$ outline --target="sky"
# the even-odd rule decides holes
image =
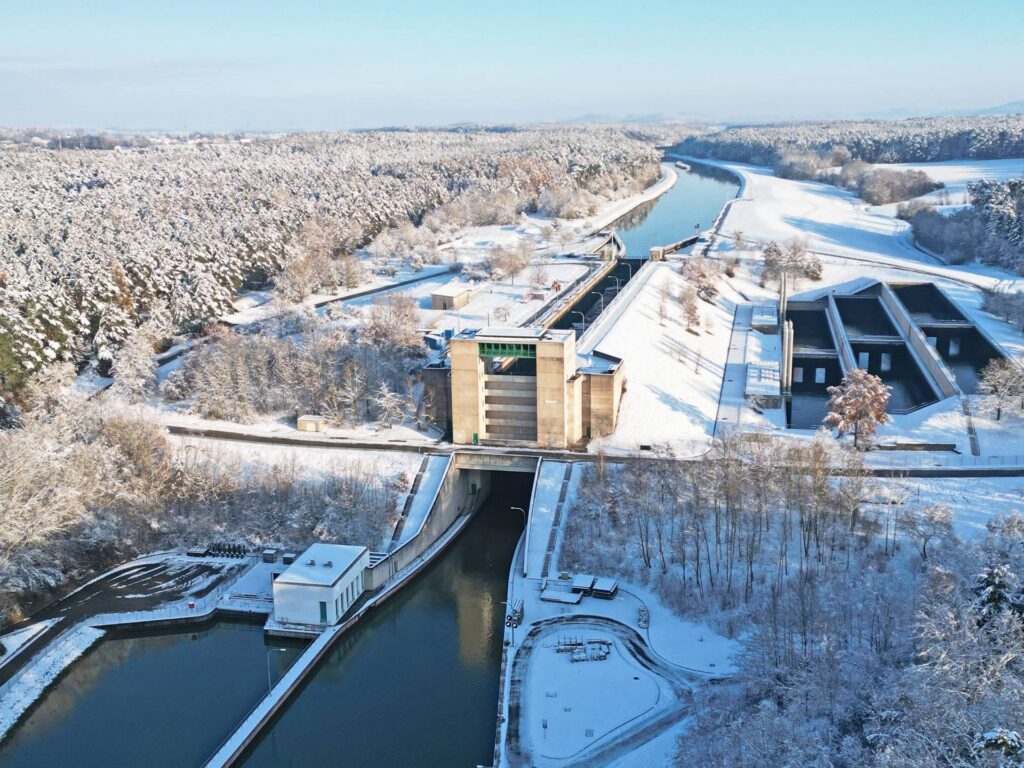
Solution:
[[[1019,0],[663,0],[523,0],[317,1],[311,0],[135,0],[0,0],[0,125],[97,130],[234,131],[325,130],[384,126],[564,121],[595,115],[618,117],[657,115],[720,121],[924,115],[1024,100],[1024,3]]]

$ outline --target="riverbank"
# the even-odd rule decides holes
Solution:
[[[506,602],[511,605],[523,602],[523,625],[505,628],[498,717],[495,740],[495,768],[587,766],[597,768],[668,764],[675,749],[674,740],[660,738],[686,718],[693,687],[734,672],[731,657],[739,646],[702,624],[677,617],[653,593],[637,585],[620,583],[617,596],[610,600],[573,595],[570,580],[526,574],[524,535],[509,570]],[[562,536],[572,510],[581,464],[572,466],[573,480],[564,499],[566,510],[552,533],[543,528],[550,521],[540,515],[529,522],[555,541],[548,573],[557,575],[569,568],[560,558]],[[534,497],[534,507],[549,506],[562,497],[560,484],[553,484],[544,492],[549,498]],[[646,763],[628,763],[635,751],[642,749]],[[572,655],[566,647],[578,642],[582,650]]]

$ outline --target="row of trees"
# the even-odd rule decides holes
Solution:
[[[675,150],[685,154],[773,166],[788,152],[797,158],[802,154],[827,158],[830,166],[838,166],[849,160],[861,160],[872,163],[927,162],[964,158],[985,159],[1019,157],[1024,156],[1024,116],[941,117],[886,121],[882,120],[786,123],[771,125],[732,127],[689,136],[676,145]]]

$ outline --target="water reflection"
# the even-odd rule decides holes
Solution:
[[[163,632],[105,638],[70,668],[23,719],[0,748],[0,766],[104,766],[121,765],[180,766],[201,764],[233,727],[301,653],[301,646],[293,643],[265,644],[261,626],[241,623],[221,622],[185,632]]]
[[[492,759],[504,606],[509,564],[522,527],[521,515],[508,507],[528,504],[532,475],[509,475],[495,484],[488,502],[447,553],[408,587],[371,614],[336,646],[245,762],[245,766],[416,766],[420,768],[489,765]]]

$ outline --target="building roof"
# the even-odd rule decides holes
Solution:
[[[576,332],[570,330],[554,329],[539,327],[509,327],[494,326],[481,329],[466,329],[455,336],[456,339],[479,339],[496,342],[505,341],[516,343],[545,342],[557,341],[561,343]]]
[[[773,326],[778,324],[778,302],[768,304],[754,305],[752,312],[752,324],[759,326]]]
[[[456,281],[452,281],[436,288],[431,291],[431,296],[449,297],[453,298],[464,294],[472,290],[473,286],[467,283]]]
[[[477,337],[487,337],[485,338],[497,337],[523,339],[540,339],[544,337],[546,329],[542,327],[487,327],[476,332]]]
[[[333,586],[368,550],[363,546],[315,543],[304,552],[275,580],[282,583],[316,586]]]

